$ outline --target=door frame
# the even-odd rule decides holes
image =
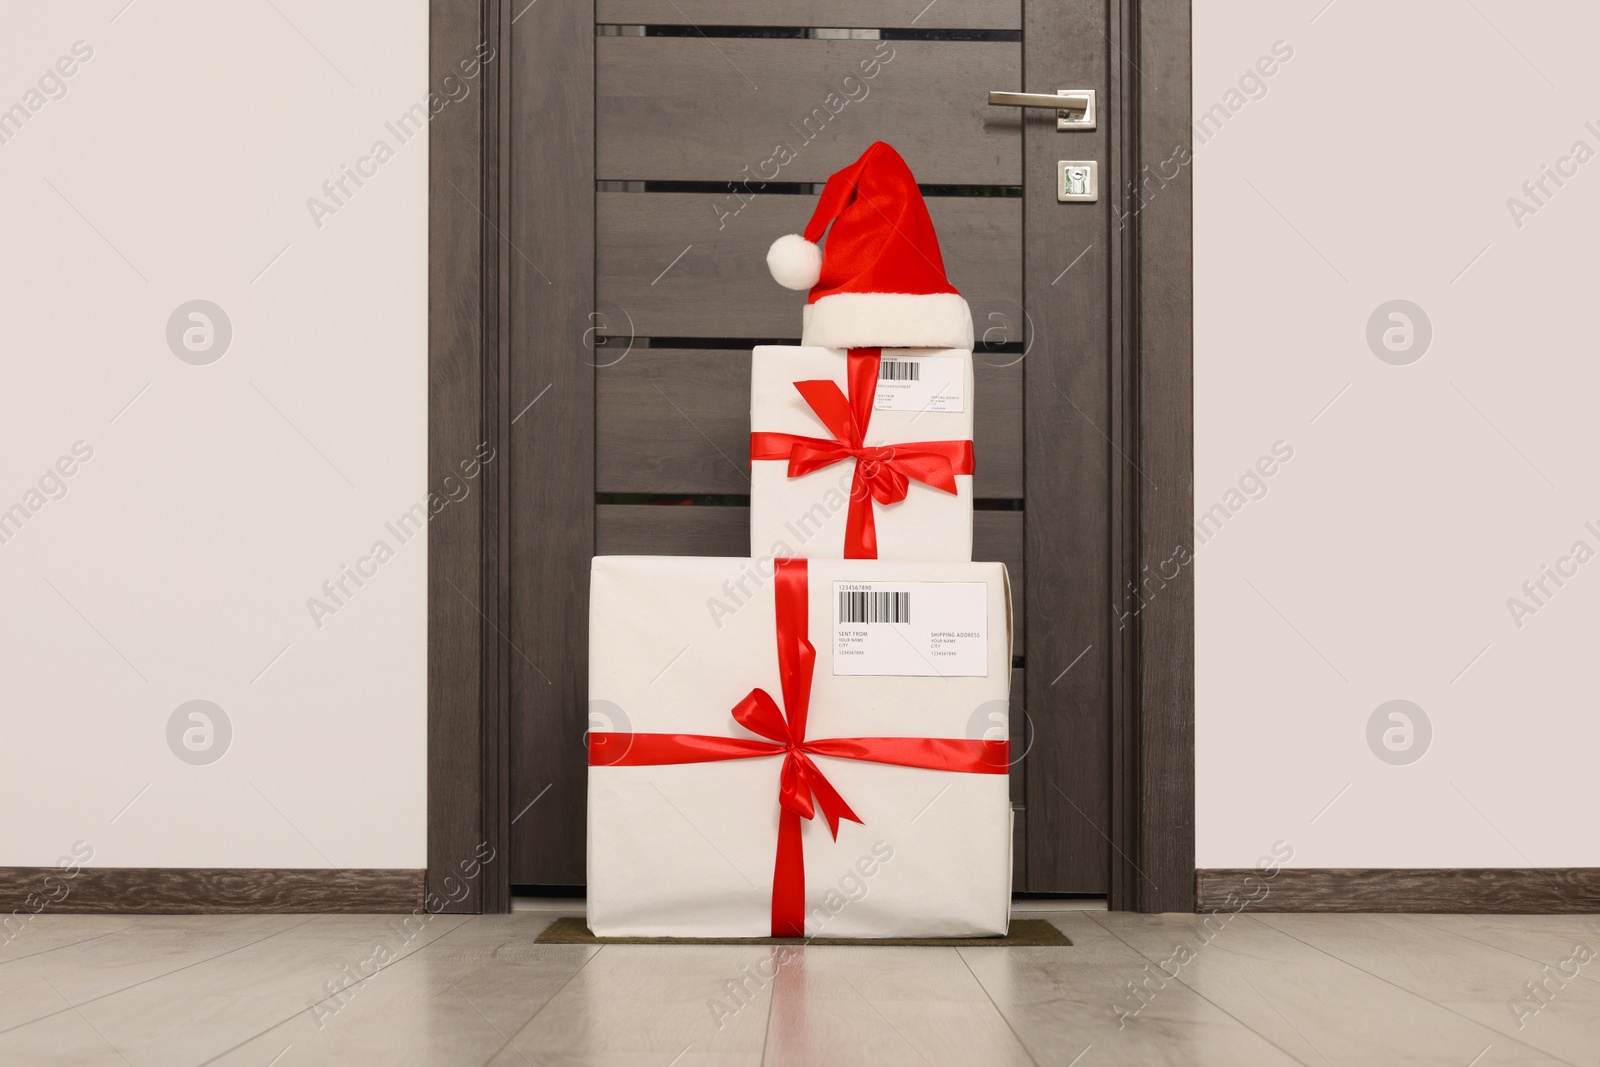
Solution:
[[[1194,721],[1192,229],[1190,0],[1108,0],[1111,83],[1101,114],[1110,124],[1107,193],[1117,225],[1111,259],[1112,423],[1107,437],[1128,462],[1113,469],[1109,514],[1118,591],[1130,591],[1112,659],[1112,823],[1099,829],[1111,846],[1110,907],[1145,912],[1194,911]],[[430,88],[444,96],[469,56],[487,54],[470,92],[436,111],[429,127],[429,486],[440,485],[485,444],[495,449],[472,506],[442,509],[430,524],[428,590],[428,711],[427,885],[430,903],[456,913],[502,912],[510,908],[509,826],[509,668],[518,651],[509,645],[509,478],[512,411],[503,385],[510,379],[510,157],[511,25],[532,0],[430,0]]]

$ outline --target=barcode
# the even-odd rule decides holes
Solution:
[[[890,360],[885,359],[880,362],[880,380],[909,381],[920,381],[920,363],[910,361]]]
[[[839,621],[843,623],[909,623],[909,592],[840,591],[839,596]]]

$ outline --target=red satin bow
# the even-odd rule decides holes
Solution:
[[[844,558],[878,558],[872,500],[887,506],[906,499],[911,478],[952,494],[957,494],[956,474],[971,475],[975,469],[972,441],[930,441],[871,447],[864,444],[873,409],[881,359],[881,349],[849,349],[847,374],[848,398],[833,380],[807,380],[793,383],[809,406],[835,437],[827,439],[771,432],[751,433],[751,460],[788,460],[788,478],[800,477],[846,459],[856,460],[847,515]]]
[[[693,763],[783,755],[779,795],[779,823],[771,911],[771,932],[773,937],[803,937],[806,912],[804,862],[800,819],[811,819],[819,806],[835,840],[841,820],[862,823],[810,756],[817,755],[960,773],[1008,774],[1008,742],[951,738],[880,737],[804,739],[816,652],[808,637],[808,572],[806,559],[775,560],[776,633],[783,708],[762,688],[753,689],[731,712],[740,724],[770,741],[691,734],[589,733],[590,766],[639,766]]]

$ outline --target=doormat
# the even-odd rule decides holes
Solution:
[[[536,939],[536,943],[557,944],[767,945],[812,945],[818,947],[851,946],[976,947],[1064,947],[1073,944],[1062,932],[1045,919],[1014,919],[1010,924],[1009,933],[1003,937],[943,938],[699,938],[651,937],[597,937],[589,931],[582,917],[564,917],[554,920]]]

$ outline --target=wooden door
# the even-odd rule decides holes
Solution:
[[[1105,894],[1110,887],[1113,674],[1133,602],[1114,584],[1117,479],[1135,476],[1113,443],[1120,426],[1112,352],[1113,202],[1058,204],[1055,189],[1057,160],[1099,160],[1104,183],[1120,180],[1105,112],[1116,4],[1057,0],[594,0],[527,5],[512,21],[507,127],[509,361],[502,405],[508,416],[506,618],[510,876],[513,886],[576,886],[584,883],[587,596],[588,561],[596,553],[747,555],[749,351],[753,343],[797,340],[802,298],[774,284],[763,264],[774,237],[803,229],[824,180],[878,138],[895,145],[923,184],[950,275],[974,312],[977,344],[975,558],[1006,562],[1013,581],[1018,652],[1013,673],[1013,797],[1017,817],[1015,886],[1019,892]],[[1097,88],[1103,115],[1098,131],[1057,132],[1053,113],[988,106],[989,90],[1051,91]]]

